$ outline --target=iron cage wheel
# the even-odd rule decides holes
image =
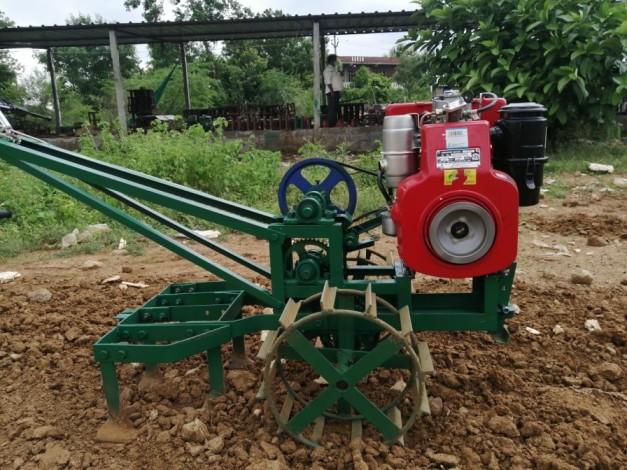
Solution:
[[[293,323],[280,332],[266,358],[264,373],[264,395],[270,409],[281,429],[287,432],[299,441],[311,446],[317,446],[316,425],[323,419],[330,418],[348,421],[368,421],[380,432],[389,443],[397,442],[414,423],[419,413],[424,391],[423,376],[413,334],[405,335],[377,317],[359,311],[330,309],[308,315]],[[330,319],[349,324],[366,322],[370,328],[378,329],[383,335],[378,344],[369,351],[359,351],[343,348],[336,349],[317,347],[311,342],[315,339],[303,333]],[[373,388],[369,377],[377,377],[375,371],[389,361],[396,364],[395,370],[406,370],[406,376],[401,387],[392,387],[381,395],[386,397],[384,404],[370,397]],[[286,367],[290,363],[309,367],[309,381],[312,374],[319,375],[323,382],[317,390],[308,390],[314,397],[304,397],[296,390],[287,376]],[[337,334],[339,344],[345,344],[346,336],[352,337],[355,333],[349,328],[340,328]],[[399,404],[408,410],[404,421],[400,416]],[[285,400],[279,410],[278,400],[283,394]],[[397,367],[400,362],[406,367]],[[407,407],[405,399],[410,399]],[[284,354],[288,349],[291,354]]]

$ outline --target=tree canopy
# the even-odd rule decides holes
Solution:
[[[429,56],[429,66],[424,70],[432,79],[467,90],[492,91],[509,99],[537,101],[547,106],[551,118],[563,126],[584,122],[586,126],[598,127],[613,122],[616,106],[627,91],[627,10],[624,3],[608,0],[487,0],[419,0],[419,13],[431,21],[432,27],[410,31],[410,47]]]
[[[59,80],[65,85],[60,88],[60,93],[72,91],[84,97],[84,103],[96,109],[102,108],[102,91],[106,88],[107,83],[113,81],[113,72],[110,46],[92,46],[90,47],[69,47],[56,49],[54,53],[54,61],[55,69],[59,76]],[[139,63],[133,46],[127,45],[120,45],[119,52],[122,76],[128,78],[139,70]],[[69,25],[76,25],[101,24],[107,22],[99,15],[92,19],[89,15],[78,14],[77,16],[71,15],[65,22]],[[41,63],[46,64],[46,54],[40,54],[39,59]]]
[[[383,104],[404,101],[401,90],[392,87],[392,79],[378,73],[373,72],[365,66],[360,66],[354,74],[351,85],[343,91],[342,102],[361,102],[369,104]]]
[[[190,21],[219,20],[252,17],[254,13],[249,9],[244,7],[236,0],[124,0],[124,5],[127,10],[138,9],[143,10],[142,16],[146,22],[163,21],[166,9],[168,3],[172,9],[176,21]],[[170,66],[178,62],[179,50],[176,44],[169,43],[149,44],[152,66],[157,68]],[[212,44],[208,42],[190,44],[188,51],[193,57],[206,57],[212,55]]]
[[[18,90],[16,86],[17,72],[19,68],[15,60],[10,55],[8,51],[4,50],[0,50],[0,98],[4,98],[10,100],[17,98],[19,94]],[[14,22],[9,19],[1,10],[0,12],[0,28],[5,27],[10,27],[15,26]]]

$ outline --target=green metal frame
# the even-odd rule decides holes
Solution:
[[[359,224],[351,225],[350,215],[322,219],[316,223],[302,224],[249,208],[166,181],[70,152],[28,137],[16,142],[0,137],[0,158],[92,207],[221,278],[218,282],[172,284],[140,307],[118,314],[119,324],[93,346],[96,361],[100,364],[108,410],[111,418],[119,419],[121,409],[116,363],[145,363],[148,370],[154,370],[156,364],[173,362],[206,351],[211,393],[224,393],[224,373],[221,346],[232,341],[234,357],[245,358],[244,337],[260,330],[279,330],[279,316],[288,299],[303,299],[321,293],[325,283],[338,288],[365,291],[368,287],[379,297],[395,306],[409,308],[413,331],[483,331],[493,334],[498,341],[508,340],[504,322],[513,313],[509,301],[516,265],[502,272],[475,278],[470,291],[450,294],[416,293],[412,291],[413,275],[400,260],[374,265],[362,259],[352,266],[347,262],[348,254],[374,245],[375,239],[359,237],[380,224],[379,213]],[[271,280],[271,291],[266,290],[96,196],[52,172],[75,178],[137,210],[159,223],[195,237],[193,232],[133,198],[137,198],[267,240],[269,244],[270,266],[266,268],[213,242],[198,241]],[[325,246],[328,267],[317,279],[305,281],[286,277],[286,267],[293,263],[288,250],[294,242],[314,238]],[[353,328],[352,321],[339,316],[326,318],[316,323],[316,332],[337,331],[347,326]],[[242,307],[249,304],[271,307],[276,314],[242,317]],[[380,309],[377,317],[397,330],[401,328],[399,314]],[[356,298],[338,298],[339,308],[359,310]],[[340,350],[354,350],[354,335],[342,335]],[[298,312],[296,320],[316,312],[320,308],[310,305]],[[336,353],[326,347],[317,355],[331,360]],[[360,402],[359,407],[369,409],[360,397],[353,395],[349,401]],[[392,350],[385,358],[391,365],[397,361]],[[384,424],[386,436],[394,434],[395,430]],[[323,412],[317,405],[307,418]],[[367,356],[368,352],[351,351],[357,357]],[[301,350],[304,346],[299,342],[293,346]]]

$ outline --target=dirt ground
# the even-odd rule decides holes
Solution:
[[[171,282],[211,279],[208,274],[161,248],[146,242],[144,254],[133,257],[102,250],[96,254],[58,257],[59,249],[1,261],[0,271],[19,271],[20,279],[0,285],[0,468],[157,469],[236,468],[240,469],[463,468],[516,469],[627,468],[627,323],[627,193],[611,184],[617,175],[596,176],[578,175],[559,179],[571,188],[565,199],[546,198],[538,206],[521,209],[519,264],[511,301],[520,306],[520,313],[507,323],[512,336],[508,345],[497,345],[488,334],[426,332],[418,337],[429,344],[436,371],[426,382],[434,414],[419,419],[405,437],[405,447],[384,445],[376,434],[365,429],[363,442],[350,442],[350,430],[337,427],[325,434],[322,448],[310,449],[277,432],[276,423],[256,398],[262,367],[259,358],[248,370],[227,370],[227,395],[207,400],[208,374],[203,356],[164,366],[165,383],[147,391],[138,389],[143,367],[131,364],[118,367],[122,396],[139,438],[128,444],[96,443],[95,436],[107,415],[99,370],[92,356],[91,345],[115,324],[115,313],[140,305]],[[229,235],[226,244],[261,261],[268,259],[265,243],[247,236]],[[423,291],[448,289],[466,281],[417,277],[416,286]],[[100,283],[114,274],[129,282],[144,282],[150,287],[121,290],[118,285]],[[247,338],[248,353],[253,359],[259,347],[259,335]],[[53,295],[46,301],[32,296],[44,288]],[[585,320],[597,320],[600,330],[588,331]],[[84,270],[88,259],[103,263],[94,269]],[[194,422],[200,436],[186,432]],[[394,240],[383,238],[383,245],[393,249]],[[578,275],[583,284],[573,283],[573,275]]]

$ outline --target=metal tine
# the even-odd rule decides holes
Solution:
[[[294,321],[299,310],[302,302],[294,302],[294,300],[290,298],[287,303],[279,319],[280,325],[287,329]]]
[[[365,292],[365,314],[372,317],[377,317],[377,307],[376,294],[372,292],[371,284],[368,284],[367,288]]]
[[[291,395],[287,394],[285,401],[283,404],[280,414],[282,421],[286,423],[290,420],[289,419],[294,403],[294,400]],[[279,429],[279,433],[283,432],[283,431],[280,427]]]
[[[401,429],[403,425],[402,423],[402,419],[400,410],[394,405],[387,413],[388,418],[400,429]],[[399,445],[404,446],[404,436],[400,435],[396,441]]]
[[[362,439],[363,424],[362,420],[357,419],[352,421],[351,428],[351,441],[354,441],[358,439]]]
[[[266,337],[259,350],[256,357],[263,359],[266,359],[269,351],[273,345],[276,339],[277,335],[277,330],[268,330]]]
[[[255,398],[258,400],[266,399],[264,391],[265,383],[265,382],[263,379],[261,383]]]
[[[319,443],[322,437],[324,431],[325,421],[325,417],[323,416],[318,416],[314,421],[314,425],[312,433],[311,440],[314,442]]]
[[[399,314],[401,326],[401,332],[404,337],[406,337],[413,333],[413,328],[409,309],[406,305],[400,309]]]
[[[256,395],[257,400],[258,399],[264,399],[266,398],[264,392],[265,380],[262,380],[260,387]],[[275,377],[276,373],[276,366],[275,361],[274,359],[271,363],[270,368],[271,366],[270,373],[270,380],[271,380]]]
[[[422,388],[421,389],[420,398],[420,403],[419,407],[420,411],[423,415],[431,415],[430,406],[427,394],[426,386],[424,381],[421,381],[419,385],[416,381],[415,393],[419,393],[418,387]]]
[[[427,342],[418,342],[418,354],[421,365],[421,372],[425,375],[429,375],[434,372],[434,368],[429,348]]]
[[[324,285],[322,293],[320,302],[322,311],[326,311],[331,310],[334,308],[337,289],[336,287],[331,287],[327,280]]]

